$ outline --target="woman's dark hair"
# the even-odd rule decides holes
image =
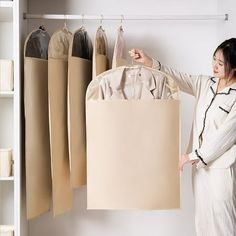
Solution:
[[[227,40],[226,40],[219,45],[216,49],[213,55],[215,56],[216,52],[220,50],[222,51],[225,63],[225,75],[228,77],[232,77],[236,78],[236,38],[232,38]]]

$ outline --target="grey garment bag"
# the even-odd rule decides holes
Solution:
[[[48,46],[50,38],[49,34],[46,32],[42,26],[40,26],[40,27],[38,30],[34,31],[30,34],[27,42],[26,43],[25,57],[30,57],[44,59],[48,60]]]
[[[72,56],[89,60],[92,60],[92,56],[93,50],[91,39],[89,37],[87,32],[84,27],[82,27],[74,33],[73,38],[72,52]]]
[[[50,37],[46,31],[41,29],[37,29],[30,33],[25,41],[24,52],[24,99],[25,121],[25,142],[26,176],[26,197],[27,219],[31,219],[41,214],[47,212],[50,208],[51,198],[51,168],[49,134],[48,100],[48,67],[47,54]]]
[[[70,173],[71,187],[76,188],[86,184],[86,139],[85,114],[85,97],[86,89],[88,85],[92,78],[92,44],[90,39],[87,33],[83,27],[74,33],[73,38],[70,45],[68,61],[68,126],[69,146],[70,168]]]

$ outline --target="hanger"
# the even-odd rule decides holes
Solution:
[[[120,28],[119,27],[120,31],[125,31],[123,29],[123,25],[124,15],[121,15]]]
[[[45,25],[41,24],[39,27],[40,30],[45,31],[46,31]]]
[[[43,20],[41,20],[41,25],[40,23],[39,29],[43,31],[46,31],[46,28],[43,22]]]
[[[85,27],[84,26],[84,14],[82,14],[82,24],[80,28],[81,31],[86,31]]]
[[[101,14],[100,25],[100,27],[99,28],[103,30],[103,26],[102,25],[103,21],[104,17],[103,19],[103,14]]]
[[[65,33],[68,33],[69,32],[69,28],[68,30],[66,19],[67,19],[67,15],[64,15],[64,25],[62,29]]]

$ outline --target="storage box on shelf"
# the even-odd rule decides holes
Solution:
[[[8,177],[13,176],[13,170],[12,166],[13,162],[12,155],[12,149],[0,149],[0,178],[4,177]]]
[[[14,226],[8,225],[0,225],[0,236],[13,236],[14,234]]]
[[[12,21],[13,15],[13,1],[4,1],[0,0],[0,21],[3,22],[7,22]]]
[[[13,61],[11,60],[4,59],[0,59],[0,91],[12,91],[13,89]]]

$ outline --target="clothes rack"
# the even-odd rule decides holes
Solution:
[[[162,21],[171,20],[180,20],[184,21],[193,20],[219,20],[228,21],[229,19],[229,15],[227,14],[211,15],[101,15],[91,15],[81,14],[77,15],[67,14],[32,14],[24,13],[23,16],[24,19],[48,19],[75,20],[79,19],[80,20],[101,20],[99,21],[108,20],[122,20],[120,21],[126,20],[124,21],[131,20],[145,20],[149,21],[154,20],[152,21],[158,20]]]

